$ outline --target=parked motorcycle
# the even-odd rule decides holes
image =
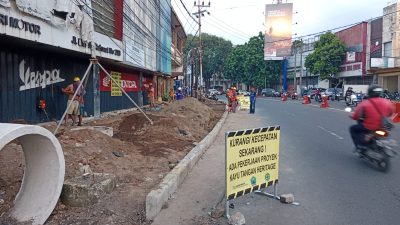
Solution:
[[[294,100],[298,100],[298,94],[299,93],[295,92],[291,94],[291,99]]]
[[[214,93],[210,93],[212,94],[206,94],[206,97],[209,99],[213,100],[218,101],[217,95]]]
[[[314,97],[315,101],[321,103],[322,102],[322,98],[321,94],[316,94]]]

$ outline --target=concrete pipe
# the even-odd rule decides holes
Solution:
[[[59,198],[63,185],[65,170],[65,163],[61,145],[55,136],[50,132],[42,127],[29,125],[12,124],[0,123],[0,151],[6,145],[14,140],[18,140],[22,146],[25,163],[24,175],[20,189],[15,199],[13,208],[10,211],[10,215],[18,221],[21,222],[31,221],[33,225],[39,225],[44,224],[54,209]]]

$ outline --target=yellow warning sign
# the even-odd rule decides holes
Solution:
[[[117,84],[113,83],[115,82],[113,80],[111,83],[111,96],[122,96],[122,92],[120,88],[119,88]],[[117,72],[111,72],[111,75],[113,79],[117,82],[118,82],[119,85],[122,86],[121,77],[121,73]]]
[[[279,174],[279,155],[280,133],[280,126],[275,126],[273,127],[259,128],[250,130],[230,132],[226,133],[226,196],[227,200],[231,200],[254,191],[259,190],[277,183]]]
[[[240,105],[240,109],[243,110],[250,110],[250,98],[249,96],[239,95],[238,97],[238,101]]]

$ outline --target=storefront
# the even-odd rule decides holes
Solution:
[[[24,46],[22,47],[6,39],[1,39],[0,50],[0,122],[8,122],[18,120],[22,120],[31,123],[42,122],[61,118],[67,103],[67,97],[60,89],[73,82],[74,76],[82,77],[89,64],[88,57],[81,57],[57,53],[53,51],[40,50],[37,48]],[[93,98],[93,87],[92,79],[88,79],[86,85],[87,94],[84,98],[89,99]],[[93,101],[88,100],[85,106],[86,115],[93,115]],[[39,108],[39,104],[40,100],[44,100],[45,106],[44,110]]]
[[[99,81],[100,91],[100,106],[101,112],[105,112],[123,109],[130,108],[129,106],[134,107],[133,103],[128,99],[122,91],[106,74],[103,70],[100,70],[100,77]],[[141,93],[140,72],[135,70],[120,69],[113,67],[114,68],[105,66],[105,68],[110,75],[121,85],[124,90],[132,99],[136,104],[141,105],[141,98],[140,100]]]

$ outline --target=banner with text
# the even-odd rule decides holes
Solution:
[[[226,199],[231,200],[254,191],[262,189],[277,183],[278,182],[279,168],[279,155],[280,133],[280,126],[260,128],[242,131],[228,132],[226,134]]]
[[[139,75],[137,74],[130,74],[111,71],[110,74],[114,79],[119,79],[120,84],[126,92],[136,92],[140,91],[139,82]],[[112,80],[101,70],[100,73],[100,91],[110,92],[117,91],[121,91],[117,85],[113,84]],[[118,96],[120,95],[115,95]]]
[[[237,96],[238,100],[238,101],[240,105],[240,109],[243,110],[250,110],[250,96],[239,95]]]
[[[286,3],[284,4],[267,4],[265,14],[265,33],[264,56],[264,60],[282,60],[286,56],[291,56],[292,34],[292,27],[293,3]]]

